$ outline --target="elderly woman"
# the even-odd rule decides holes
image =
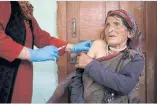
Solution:
[[[136,103],[140,101],[140,99],[137,90],[137,85],[141,74],[144,68],[144,58],[140,51],[140,44],[141,34],[139,31],[136,23],[132,16],[124,10],[116,10],[112,11],[109,11],[107,17],[105,21],[105,26],[104,31],[102,35],[104,40],[98,40],[94,41],[91,48],[87,54],[82,53],[77,57],[77,61],[75,66],[77,69],[75,73],[70,75],[67,79],[60,83],[55,93],[48,102],[57,102],[54,100],[60,100],[56,97],[61,96],[61,93],[65,92],[63,91],[69,84],[70,94],[70,101],[73,103]],[[72,76],[72,80],[68,80],[71,78]]]
[[[90,48],[94,51],[90,50],[88,54],[82,53],[77,58],[77,64],[75,65],[78,69],[77,68],[76,74],[73,78],[69,88],[70,88],[70,99],[72,103],[83,103],[81,102],[90,103],[110,103],[108,102],[117,103],[136,103],[140,101],[136,86],[138,84],[139,78],[144,68],[144,58],[139,49],[140,49],[140,44],[141,34],[139,31],[136,23],[132,16],[124,10],[115,10],[113,11],[109,11],[105,22],[104,37],[105,42],[103,42],[99,40],[95,41],[92,47]],[[104,46],[101,51],[97,52],[102,54],[102,58],[98,53],[98,56],[94,58],[90,57],[90,55],[94,57],[93,53],[97,53],[94,50],[99,50],[100,46]]]

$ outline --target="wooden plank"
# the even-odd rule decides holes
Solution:
[[[106,10],[105,8],[106,12],[105,10],[106,14],[105,12],[106,16],[105,17],[107,16],[108,11],[113,10],[117,10],[121,7],[118,6],[120,6],[119,1],[107,1],[105,2],[105,6]]]
[[[80,41],[85,40],[94,40],[100,38],[100,35],[103,30],[104,26],[104,17],[105,13],[104,2],[102,1],[94,1],[86,2],[88,1],[84,1],[80,2]]]
[[[64,1],[60,2],[62,1],[57,1],[57,7],[58,5],[57,12],[57,33],[59,38],[66,41],[67,37],[66,39],[66,2]]]
[[[157,72],[156,68],[157,70],[157,48],[156,48],[156,52],[154,53],[156,53],[155,60],[155,71],[154,69],[155,73],[155,75]],[[156,75],[155,76],[155,92],[157,92],[157,75]],[[157,96],[157,94],[155,94],[154,99],[155,97],[155,101],[153,102],[157,102],[157,98],[156,100]],[[155,21],[157,24],[157,15],[156,17],[156,21]],[[156,6],[157,6],[157,2],[155,2]],[[156,42],[156,47],[157,47],[157,41]],[[156,35],[156,40],[157,40],[157,36]],[[156,9],[157,12],[157,7]]]
[[[154,103],[156,98],[155,97],[156,92],[155,91],[155,70],[156,70],[155,68],[156,50],[157,49],[156,44],[157,39],[155,38],[157,35],[157,22],[155,22],[157,15],[157,7],[156,2],[146,2],[146,40],[147,44],[146,42],[147,48],[146,64],[147,70],[146,69],[147,83],[147,102],[150,103]]]
[[[73,43],[77,43],[79,40],[79,18],[78,14],[79,10],[79,2],[74,1],[68,2],[67,3],[67,12],[66,10],[67,14],[66,17],[67,15],[67,38],[68,42]],[[72,30],[74,27],[73,28],[74,25],[72,23],[73,20],[77,21],[74,23],[76,23],[75,27],[76,25],[76,35],[74,38],[72,35]]]

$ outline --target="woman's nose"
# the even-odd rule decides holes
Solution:
[[[112,26],[109,27],[109,32],[113,31],[114,29],[114,27]]]

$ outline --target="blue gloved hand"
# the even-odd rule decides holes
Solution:
[[[48,61],[50,60],[55,61],[59,58],[59,57],[58,53],[59,55],[57,47],[53,46],[46,46],[42,48],[40,48],[36,50],[29,49],[30,55],[30,60],[29,61],[33,62]]]
[[[90,40],[86,40],[88,41],[81,42],[73,45],[72,52],[77,53],[83,51],[89,51],[90,48],[92,44],[92,41]]]

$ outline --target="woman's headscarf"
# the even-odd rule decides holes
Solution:
[[[126,10],[121,9],[120,10],[116,10],[110,11],[108,12],[107,17],[113,15],[117,15],[125,19],[129,26],[132,28],[130,32],[131,38],[132,36],[130,43],[128,44],[128,48],[134,49],[135,50],[141,52],[141,48],[142,44],[141,46],[142,35],[140,31],[139,30],[138,25],[137,25],[135,20],[132,15],[125,11]],[[106,19],[107,21],[107,18]]]

